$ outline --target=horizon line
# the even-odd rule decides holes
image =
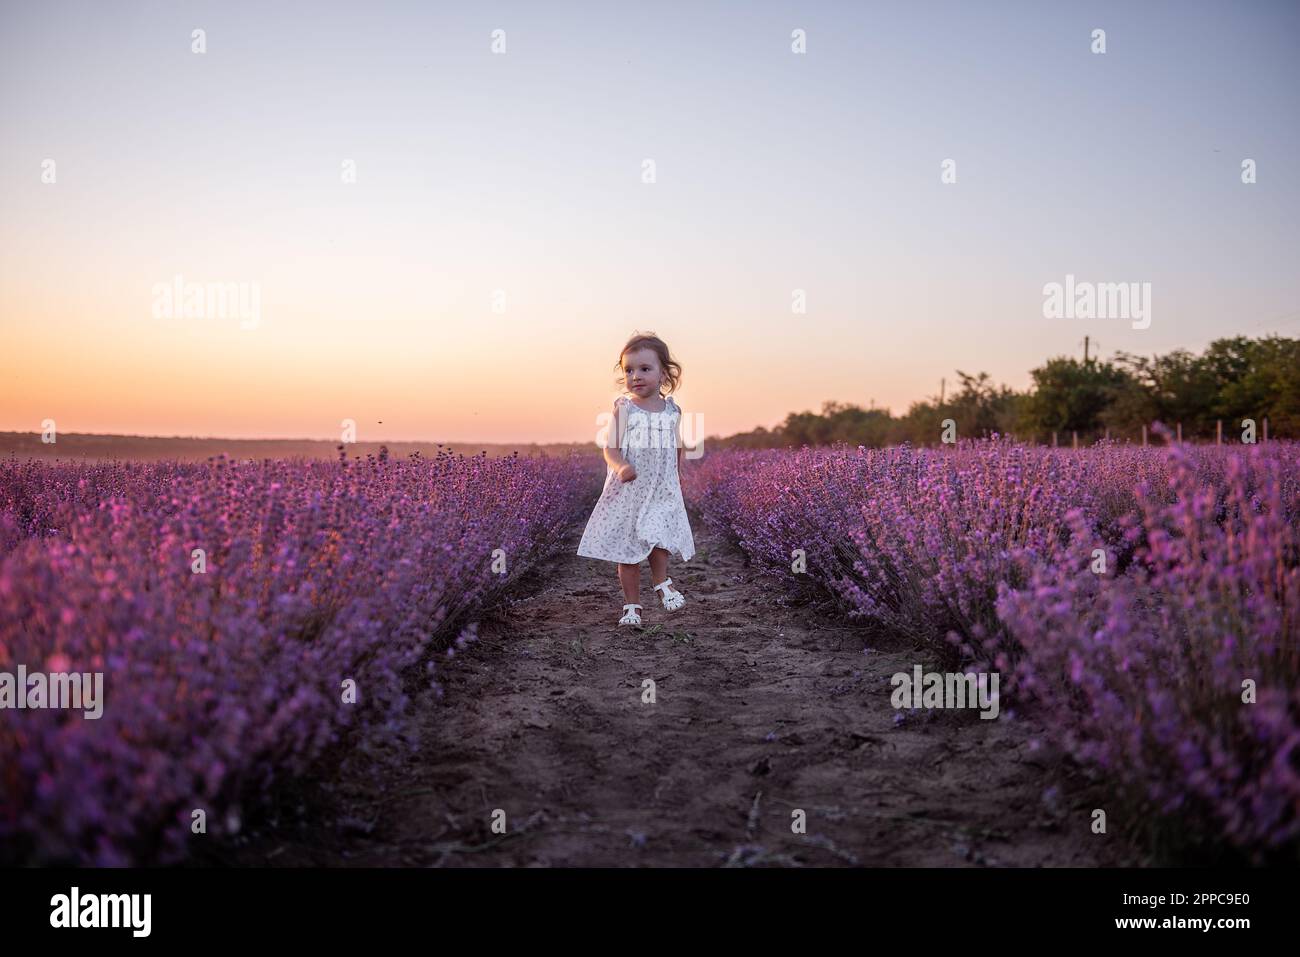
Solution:
[[[251,437],[223,435],[167,435],[124,432],[91,432],[58,430],[57,434],[65,437],[80,436],[116,438],[197,441],[296,442],[323,442],[335,444],[437,444],[448,445],[453,444],[466,445],[475,444],[498,445],[560,445],[585,444],[585,440],[577,440],[545,442],[514,440],[485,441],[477,440],[386,439],[359,439],[349,443],[335,438],[267,436]],[[0,436],[41,436],[41,430],[0,430]]]

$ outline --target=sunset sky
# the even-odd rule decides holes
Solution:
[[[612,396],[617,350],[635,329],[659,332],[686,370],[678,402],[714,435],[746,430],[834,399],[902,411],[966,370],[1021,389],[1047,356],[1080,355],[1087,334],[1104,354],[1199,349],[1218,336],[1300,333],[1300,3],[499,3],[43,2],[0,6],[0,430],[37,431],[48,417],[64,432],[338,438],[341,419],[355,419],[360,440],[589,441]],[[1043,318],[1044,283],[1078,281],[1151,283],[1151,322]],[[155,285],[243,282],[260,293],[259,319],[156,317]],[[807,314],[791,313],[793,290],[806,290]],[[806,30],[807,53],[792,53],[792,30]],[[1094,28],[1106,30],[1106,53],[1090,52]],[[956,160],[956,183],[940,182],[943,160]],[[206,53],[191,52],[193,29],[206,30]],[[1257,183],[1240,180],[1245,158],[1257,162]],[[506,53],[492,53],[492,31],[505,31]],[[642,182],[643,160],[655,161],[657,182]]]

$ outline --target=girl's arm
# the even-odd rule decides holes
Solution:
[[[622,438],[625,424],[620,413],[619,404],[616,400],[613,410],[613,422],[607,437],[606,447],[603,451],[603,456],[608,466],[617,471],[629,463],[621,451]]]
[[[607,465],[617,471],[629,463],[619,448],[604,449],[603,455]]]

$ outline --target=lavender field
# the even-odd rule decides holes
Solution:
[[[1099,447],[1067,451],[995,441],[964,441],[948,449],[826,450],[735,452],[709,456],[687,479],[688,493],[710,524],[732,536],[753,561],[790,589],[930,652],[949,667],[1000,672],[1009,721],[1023,713],[1045,729],[1052,744],[1103,781],[1136,840],[1164,863],[1210,858],[1295,862],[1300,832],[1300,442],[1274,442],[1264,446]]]
[[[343,754],[363,771],[372,748],[417,747],[411,702],[438,683],[449,657],[475,658],[477,623],[496,608],[531,607],[534,621],[511,626],[580,645],[617,630],[582,606],[609,598],[585,583],[557,603],[527,605],[594,497],[599,477],[588,460],[439,456],[434,459],[59,465],[11,459],[0,466],[0,671],[104,672],[102,717],[51,708],[0,713],[0,853],[8,863],[182,863],[193,855],[197,811],[214,834],[236,835],[278,789],[299,780],[329,778]],[[1152,864],[1228,859],[1257,863],[1296,860],[1300,822],[1300,444],[1049,449],[994,439],[949,447],[712,452],[684,469],[684,494],[711,533],[735,544],[780,600],[813,607],[820,621],[843,623],[868,646],[886,639],[944,667],[1001,673],[1001,721],[1034,727],[1034,741],[1098,784],[1109,816]],[[733,625],[756,611],[719,588],[720,567],[681,571],[720,630],[693,632],[727,659],[745,659],[760,643],[760,626]],[[549,730],[539,762],[581,785],[586,811],[605,803],[621,811],[641,798],[602,792],[604,776],[560,764],[577,758],[569,731]],[[702,728],[673,741],[673,761],[698,761],[700,776],[733,744]],[[575,694],[586,657],[540,679],[546,701]],[[701,663],[687,667],[702,682],[760,685],[768,675],[714,677]],[[593,746],[611,750],[609,710],[591,716]],[[928,794],[942,768],[915,767],[909,785]],[[866,683],[829,692],[888,700],[888,692]],[[437,777],[441,755],[425,751],[422,772]],[[564,719],[528,717],[531,734]],[[688,655],[689,642],[669,641],[669,655]],[[611,662],[611,689],[627,670]]]

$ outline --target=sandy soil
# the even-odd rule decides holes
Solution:
[[[570,555],[557,561],[549,578],[485,624],[481,640],[442,671],[445,697],[422,706],[419,752],[314,784],[292,799],[304,805],[203,856],[200,864],[420,866],[1093,866],[1132,862],[1120,838],[1091,834],[1089,816],[1102,794],[1045,747],[1030,747],[1035,729],[1022,720],[979,720],[973,712],[918,711],[896,725],[888,677],[926,660],[807,606],[792,607],[746,563],[744,554],[692,516],[699,553],[669,573],[689,601],[679,612],[665,613],[643,567],[644,630],[616,627],[622,602],[612,565]],[[806,812],[806,834],[792,833],[792,811]],[[642,703],[644,680],[655,681],[656,703]],[[505,811],[506,833],[490,829],[495,809]]]

